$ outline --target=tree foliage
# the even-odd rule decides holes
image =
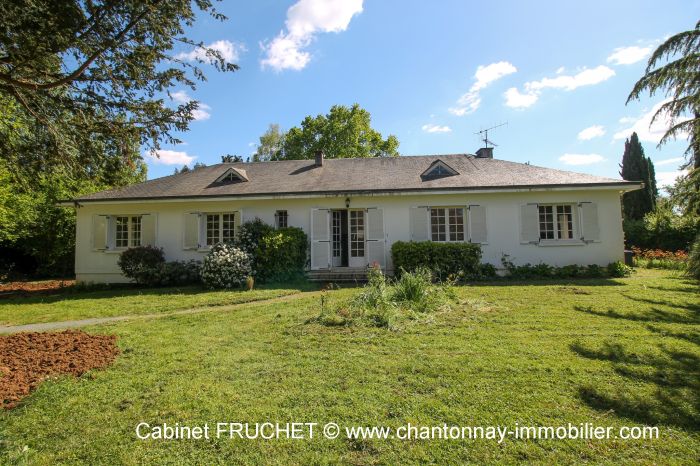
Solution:
[[[683,177],[685,202],[696,214],[700,214],[700,20],[693,29],[681,32],[668,38],[655,50],[649,59],[645,73],[634,86],[626,102],[639,99],[645,92],[652,96],[661,91],[669,98],[652,117],[652,123],[657,119],[667,115],[671,119],[670,124],[659,143],[661,145],[687,133],[689,144],[686,150],[687,162],[684,166],[690,172]]]
[[[280,128],[279,124],[270,124],[265,133],[259,137],[259,142],[256,151],[253,155],[253,161],[255,162],[285,159],[283,153],[286,134]]]
[[[4,24],[0,31],[0,100],[14,106],[16,115],[29,130],[45,132],[46,149],[36,154],[30,162],[67,168],[69,175],[86,175],[92,165],[102,165],[105,152],[113,151],[125,158],[131,153],[132,145],[144,144],[151,148],[158,148],[162,142],[175,143],[174,131],[186,131],[198,102],[192,101],[172,108],[165,97],[173,86],[180,85],[194,89],[197,81],[206,79],[198,64],[209,63],[221,71],[234,71],[238,66],[227,61],[220,51],[196,43],[184,34],[185,27],[191,26],[200,10],[219,20],[226,19],[215,10],[209,0],[188,1],[138,0],[114,1],[39,0],[28,2],[21,0],[0,1],[0,16]],[[11,136],[13,122],[0,120],[0,152],[12,173],[24,168],[30,155],[15,148]],[[170,52],[176,44],[198,48],[194,62]]]
[[[390,134],[385,140],[380,133],[371,127],[371,117],[368,111],[361,108],[357,103],[350,107],[338,105],[333,106],[328,114],[314,117],[308,116],[303,120],[300,127],[292,127],[283,137],[282,150],[277,152],[271,159],[276,160],[314,158],[316,151],[323,151],[326,158],[347,158],[397,156],[399,143],[397,138]]]
[[[624,180],[635,181],[640,181],[644,183],[644,187],[641,189],[625,193],[623,197],[623,212],[626,219],[640,220],[649,212],[655,209],[657,192],[654,167],[651,159],[645,156],[643,147],[639,141],[637,133],[635,132],[625,142],[625,148],[622,160],[620,174]]]

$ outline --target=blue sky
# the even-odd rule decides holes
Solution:
[[[700,1],[492,2],[388,0],[260,0],[253,2],[223,2],[216,7],[230,18],[223,24],[203,14],[188,35],[195,40],[213,44],[242,68],[234,73],[217,73],[210,65],[203,65],[209,79],[194,91],[174,88],[176,99],[201,101],[201,107],[188,132],[179,135],[185,144],[163,147],[159,160],[147,157],[150,178],[171,174],[174,168],[187,161],[215,164],[225,152],[248,157],[255,149],[254,145],[270,123],[278,123],[284,129],[299,124],[305,116],[326,113],[332,105],[358,103],[371,113],[374,129],[399,137],[401,155],[474,152],[481,144],[476,131],[507,121],[508,125],[491,132],[496,158],[617,178],[625,137],[637,129],[647,154],[655,161],[661,183],[673,180],[686,145],[683,141],[656,148],[661,128],[648,129],[649,114],[665,98],[661,95],[624,105],[628,93],[645,68],[648,53],[667,36],[693,27],[700,13]],[[174,51],[187,59],[196,56],[197,50],[183,48]]]

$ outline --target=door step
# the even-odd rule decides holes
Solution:
[[[315,270],[307,272],[307,277],[310,281],[317,282],[333,282],[356,283],[365,283],[367,280],[367,269],[337,270],[332,270]]]

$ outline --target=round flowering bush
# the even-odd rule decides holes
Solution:
[[[211,289],[222,288],[233,288],[242,286],[245,282],[247,277],[252,274],[251,261],[250,255],[240,249],[225,243],[220,243],[213,246],[210,251],[204,259],[201,269],[201,278],[204,285]]]

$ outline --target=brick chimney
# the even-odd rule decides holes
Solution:
[[[493,157],[493,148],[491,147],[481,147],[483,148],[479,148],[476,152],[476,157],[479,158],[488,158],[492,159]]]
[[[323,151],[319,150],[315,152],[315,166],[320,167],[323,165],[324,158],[324,154]]]

